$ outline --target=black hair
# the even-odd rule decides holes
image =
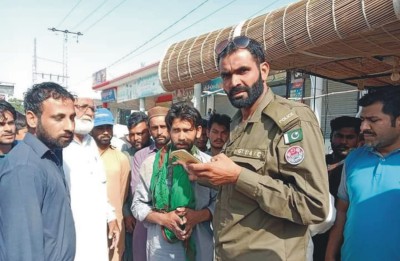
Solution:
[[[230,131],[230,127],[231,119],[228,115],[224,114],[222,114],[214,113],[210,118],[208,122],[208,127],[207,125],[208,130],[210,130],[213,123],[216,123],[223,126],[229,131]]]
[[[353,117],[347,116],[341,116],[334,119],[332,119],[330,123],[331,129],[330,139],[332,140],[334,132],[339,130],[343,128],[353,128],[357,135],[360,133],[361,119]]]
[[[4,118],[4,113],[8,111],[9,112],[13,115],[14,120],[15,122],[16,116],[16,111],[14,107],[8,102],[4,100],[0,100],[0,119]]]
[[[22,129],[27,127],[27,124],[25,115],[17,111],[16,115],[17,115],[16,119],[15,120],[16,131],[18,131]]]
[[[253,39],[249,38],[249,44],[244,48],[238,47],[232,42],[234,41],[230,41],[225,49],[218,55],[217,59],[217,63],[219,66],[220,61],[225,57],[235,52],[239,49],[244,49],[248,50],[253,57],[257,63],[259,65],[264,62],[266,61],[265,54],[263,48],[263,47],[260,43]]]
[[[179,102],[174,104],[173,104],[167,114],[165,119],[168,131],[170,131],[172,127],[172,124],[175,119],[179,119],[189,121],[193,126],[197,128],[197,127],[202,125],[202,118],[200,113],[197,109],[185,102]]]
[[[359,106],[365,107],[373,104],[380,101],[383,105],[382,112],[390,116],[391,118],[391,123],[394,128],[395,122],[400,115],[400,86],[394,86],[392,87],[379,87],[375,89],[371,89],[370,91],[359,100]]]
[[[39,84],[34,84],[25,94],[24,101],[24,105],[25,111],[31,111],[39,117],[42,113],[42,103],[46,100],[50,98],[57,100],[61,99],[64,100],[70,100],[75,101],[75,97],[63,87],[56,83],[52,82],[44,82]]]
[[[129,130],[137,125],[142,122],[148,123],[148,117],[144,112],[140,111],[138,112],[133,112],[129,117],[127,121],[127,125],[128,129]]]
[[[206,119],[202,118],[201,123],[202,128],[207,129],[208,123],[208,121]]]

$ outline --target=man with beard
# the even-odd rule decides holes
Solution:
[[[209,155],[214,156],[221,152],[225,144],[229,140],[230,125],[231,119],[228,115],[222,114],[214,113],[211,117],[208,123],[207,130],[207,135],[210,141],[210,149],[208,152]]]
[[[361,120],[358,118],[347,116],[341,116],[330,121],[331,129],[330,141],[333,153],[325,155],[328,172],[329,184],[329,191],[337,200],[337,193],[340,182],[343,164],[345,159],[352,149],[357,149],[359,138]],[[315,235],[312,239],[314,247],[313,256],[313,260],[317,261],[325,259],[325,252],[329,237],[329,230],[324,233]]]
[[[137,220],[147,223],[147,261],[168,260],[173,259],[179,261],[189,260],[194,261],[204,261],[213,259],[213,243],[211,221],[213,214],[216,195],[215,190],[200,185],[195,182],[190,182],[187,174],[181,165],[174,164],[174,158],[170,156],[172,151],[180,149],[185,150],[201,161],[206,162],[210,157],[194,146],[195,140],[201,135],[201,115],[195,108],[183,103],[173,104],[165,119],[166,125],[172,142],[144,160],[140,168],[140,181],[136,190],[132,206],[132,211]]]
[[[154,141],[148,146],[139,151],[135,154],[133,158],[133,162],[131,174],[131,192],[135,193],[137,184],[139,183],[140,177],[139,171],[142,164],[145,159],[152,155],[153,155],[170,141],[170,136],[167,129],[165,118],[169,109],[161,106],[156,106],[148,111],[148,127],[150,131],[150,134]],[[136,221],[133,233],[133,240],[132,244],[133,252],[133,260],[138,261],[146,261],[146,250],[147,230],[144,225],[142,221]]]
[[[203,152],[205,152],[208,150],[207,146],[208,140],[207,131],[207,127],[208,121],[204,119],[202,119],[202,125],[201,123],[202,128],[202,132],[199,138],[197,139],[195,144],[198,149]]]
[[[364,137],[365,145],[353,151],[346,157],[343,169],[341,181],[338,191],[337,210],[336,220],[330,234],[325,260],[364,260],[400,260],[400,223],[398,218],[400,213],[400,86],[386,88],[377,86],[376,90],[371,90],[359,100],[359,104],[362,108],[361,113],[361,132]],[[337,256],[341,246],[341,257]]]
[[[100,108],[96,110],[94,118],[94,127],[91,132],[91,135],[95,141],[105,169],[107,185],[107,193],[110,204],[114,207],[118,225],[121,232],[116,246],[109,251],[109,258],[113,261],[118,261],[122,258],[125,246],[125,229],[122,209],[128,193],[128,180],[130,172],[130,168],[129,161],[126,155],[119,151],[111,145],[111,140],[113,136],[113,128],[114,120],[110,111],[105,108]],[[114,243],[109,241],[111,247]]]
[[[95,108],[93,99],[82,97],[75,99],[75,126],[73,142],[63,150],[63,158],[64,162],[63,166],[66,177],[67,183],[70,189],[71,201],[71,206],[74,218],[76,230],[76,261],[94,260],[99,261],[108,261],[108,256],[105,224],[108,223],[110,233],[109,237],[114,239],[111,249],[115,246],[119,237],[119,231],[114,210],[108,202],[107,198],[106,183],[106,177],[103,164],[98,151],[97,146],[94,140],[89,134],[94,125],[93,121]]]
[[[6,154],[10,152],[12,148],[16,145],[15,136],[16,138],[16,127],[15,122],[16,116],[16,112],[13,106],[9,103],[4,100],[0,100],[0,163],[5,158]]]
[[[149,117],[143,112],[134,112],[129,116],[127,125],[128,131],[128,135],[127,139],[131,146],[130,149],[123,145],[122,151],[127,151],[132,158],[136,152],[144,147],[149,146],[151,142],[150,135],[147,123]]]
[[[309,240],[308,226],[325,220],[328,214],[329,198],[327,172],[324,159],[324,149],[322,136],[316,117],[306,105],[296,102],[287,100],[275,95],[266,83],[269,71],[269,65],[266,61],[263,46],[245,35],[221,42],[217,47],[218,63],[224,89],[232,105],[239,109],[232,120],[230,139],[224,152],[214,156],[209,163],[187,164],[186,167],[190,173],[192,179],[206,180],[215,186],[220,186],[213,224],[215,237],[216,260],[305,260],[307,256],[307,247]]]
[[[65,89],[56,83],[46,82],[40,84],[36,84],[25,93],[24,104],[28,127],[35,129],[35,136],[28,132],[25,137],[8,155],[0,166],[0,256],[0,260],[49,260],[72,261],[75,255],[75,228],[70,203],[70,198],[62,167],[61,149],[69,145],[73,137],[75,112],[74,107],[74,97]]]
[[[150,139],[150,135],[148,127],[148,117],[145,113],[140,111],[141,112],[134,112],[129,116],[127,125],[128,131],[127,139],[131,146],[129,149],[126,144],[121,148],[122,152],[126,154],[129,159],[130,165],[132,169],[132,164],[133,157],[137,152],[153,143],[154,142]],[[132,186],[128,186],[128,196],[125,202],[124,201],[123,212],[124,220],[126,232],[125,235],[125,250],[123,258],[124,261],[131,261],[133,257],[132,247],[132,243],[133,231],[135,224],[135,220],[130,210],[132,202],[133,196],[133,190],[130,190]],[[130,175],[128,179],[128,184],[137,184],[135,178]]]

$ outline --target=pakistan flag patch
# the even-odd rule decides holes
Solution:
[[[302,130],[301,128],[297,129],[291,130],[284,134],[284,141],[286,145],[289,144],[300,141],[303,139],[303,135]]]

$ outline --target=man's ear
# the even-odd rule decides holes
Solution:
[[[37,116],[34,112],[30,111],[26,111],[26,117],[27,125],[31,128],[36,128],[38,124],[38,120],[39,120]]]
[[[264,62],[260,64],[260,70],[261,76],[263,81],[266,82],[267,79],[269,74],[270,67],[268,63],[266,62]]]
[[[202,133],[202,127],[200,124],[196,129],[196,138],[199,139],[201,137]]]

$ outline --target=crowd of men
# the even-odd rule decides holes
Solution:
[[[196,261],[219,260],[400,260],[400,221],[400,178],[398,174],[400,163],[400,88],[375,88],[360,99],[361,113],[359,118],[344,116],[331,120],[331,138],[332,154],[324,155],[323,137],[315,114],[304,104],[284,99],[274,94],[266,82],[269,72],[263,48],[258,42],[243,36],[220,42],[215,49],[224,91],[237,112],[233,117],[210,111],[204,120],[197,109],[185,102],[175,103],[169,108],[157,106],[146,112],[133,112],[128,119],[126,143],[119,149],[112,145],[114,118],[108,109],[95,107],[93,99],[82,95],[74,96],[58,84],[50,82],[33,85],[24,96],[25,115],[18,113],[7,101],[0,101],[0,260],[44,260],[77,261],[127,260],[131,261],[184,260]],[[187,160],[174,156],[184,152],[191,154]]]

